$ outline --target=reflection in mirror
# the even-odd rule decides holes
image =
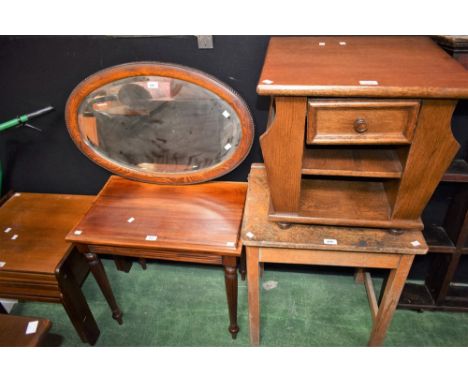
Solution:
[[[84,141],[103,157],[127,168],[150,173],[189,173],[214,166],[230,158],[240,143],[242,136],[242,132],[239,118],[231,106],[216,94],[189,82],[173,78],[154,76],[138,76],[125,78],[105,85],[91,92],[81,103],[78,114],[79,131]]]

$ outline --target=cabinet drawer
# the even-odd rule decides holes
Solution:
[[[411,143],[419,109],[419,102],[414,100],[351,100],[325,99],[317,100],[312,99],[308,101],[307,130],[306,143],[311,144],[400,144]]]

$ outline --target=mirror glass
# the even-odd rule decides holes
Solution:
[[[78,129],[84,143],[105,159],[132,170],[150,173],[191,173],[218,165],[231,157],[241,142],[242,132],[240,119],[232,107],[215,93],[192,83],[180,79],[158,76],[134,76],[114,81],[92,91],[81,103],[78,110]]]

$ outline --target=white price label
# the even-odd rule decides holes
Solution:
[[[37,320],[35,321],[30,321],[27,326],[25,334],[32,334],[36,333],[39,322]]]
[[[359,83],[360,85],[367,86],[375,86],[379,84],[378,81],[372,80],[360,80]]]

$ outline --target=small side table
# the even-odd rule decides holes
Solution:
[[[280,229],[276,223],[268,221],[269,194],[264,165],[254,164],[249,175],[248,190],[242,232],[242,239],[247,251],[247,265],[250,335],[252,345],[260,345],[260,304],[259,281],[261,265],[266,262],[289,264],[301,264],[390,269],[390,275],[381,295],[380,305],[377,300],[370,276],[367,272],[364,280],[368,295],[373,321],[373,325],[368,345],[377,346],[382,344],[394,313],[400,295],[415,255],[424,254],[429,250],[420,231],[404,231],[393,233],[389,230],[351,228],[296,224],[285,230]]]
[[[43,342],[52,325],[49,320],[42,318],[19,316],[0,314],[0,347],[31,347],[40,346]],[[32,328],[31,324],[35,325]],[[33,330],[28,330],[29,327]]]
[[[80,287],[88,274],[90,269],[84,257],[77,252],[73,245],[65,241],[65,236],[89,208],[94,200],[93,196],[86,196],[51,194],[15,193],[0,209],[0,297],[23,300],[61,303],[83,342],[94,344],[99,336],[100,331]],[[97,258],[90,257],[98,283],[103,288],[110,288],[101,263]],[[114,301],[107,300],[113,309],[113,317],[121,323],[121,313]]]
[[[112,175],[99,194],[93,205],[80,222],[71,230],[65,239],[77,245],[78,249],[88,257],[97,258],[96,254],[109,254],[124,259],[129,256],[145,259],[158,259],[174,261],[222,265],[224,270],[230,322],[229,331],[234,339],[239,329],[237,322],[237,265],[242,253],[242,244],[239,238],[247,187],[247,183],[237,182],[210,182],[201,184],[176,186],[151,184],[133,181]],[[109,299],[113,299],[112,290],[103,290]]]

